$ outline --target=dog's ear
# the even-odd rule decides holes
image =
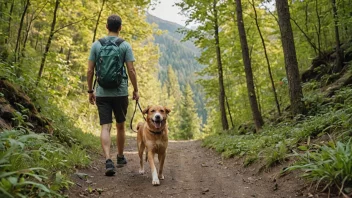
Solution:
[[[148,105],[142,112],[143,114],[147,114],[149,110],[150,106]]]
[[[167,114],[169,114],[171,111],[171,109],[165,106],[164,107],[164,108]]]

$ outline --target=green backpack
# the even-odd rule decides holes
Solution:
[[[121,62],[120,56],[122,55],[119,46],[125,40],[119,38],[114,42],[104,38],[98,40],[102,45],[99,52],[96,63],[96,79],[98,83],[101,87],[109,89],[114,88],[118,88],[120,85],[123,79],[127,79],[127,76],[124,71],[124,62]]]

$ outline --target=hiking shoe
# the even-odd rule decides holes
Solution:
[[[127,161],[124,155],[121,157],[117,156],[117,167],[119,168],[124,167],[125,164],[127,164]]]
[[[113,161],[110,159],[106,160],[106,164],[105,162],[106,168],[105,175],[108,176],[113,176],[115,173],[115,169]]]

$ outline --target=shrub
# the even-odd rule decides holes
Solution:
[[[345,187],[351,187],[352,183],[352,144],[351,139],[347,143],[340,142],[334,143],[330,143],[330,146],[325,145],[321,146],[316,150],[312,152],[307,152],[303,154],[294,154],[300,158],[297,164],[288,168],[287,170],[301,170],[304,172],[302,176],[316,183],[317,187],[324,184],[323,191],[327,189],[327,188],[336,187],[339,189],[340,193],[342,193]]]
[[[67,148],[60,144],[52,136],[41,134],[36,134],[28,130],[13,130],[5,131],[0,133],[0,197],[34,197],[38,196],[45,197],[62,197],[59,193],[68,188],[72,183],[66,178],[65,174],[71,173],[73,166],[84,166],[89,163],[89,159],[84,150],[77,146],[71,148]]]

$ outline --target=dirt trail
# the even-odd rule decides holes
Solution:
[[[127,140],[127,145],[125,151],[125,155],[128,160],[127,166],[117,169],[117,173],[112,177],[107,177],[103,175],[104,171],[104,161],[103,157],[95,161],[89,169],[78,170],[78,172],[88,174],[88,179],[80,179],[77,175],[73,176],[75,185],[69,193],[69,197],[166,197],[231,197],[235,198],[258,197],[268,198],[283,197],[305,197],[299,190],[303,188],[303,182],[291,174],[277,179],[273,179],[278,171],[273,169],[270,172],[257,174],[258,172],[257,168],[252,166],[244,169],[239,161],[234,159],[222,160],[220,155],[211,150],[201,147],[201,141],[171,141],[170,140],[164,170],[165,180],[161,180],[161,186],[152,186],[149,164],[145,166],[146,173],[143,175],[138,174],[139,160],[136,150],[136,140],[133,138]],[[114,153],[114,161],[116,164],[116,153]]]

